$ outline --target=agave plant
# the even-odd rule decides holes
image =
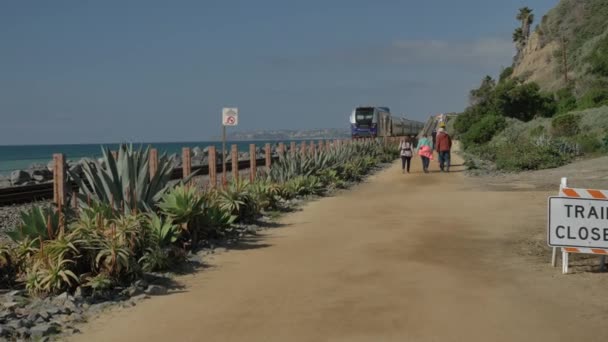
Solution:
[[[195,188],[182,185],[175,188],[163,196],[161,202],[157,205],[161,210],[177,224],[189,224],[204,212],[205,198],[199,194]]]
[[[136,150],[130,145],[123,144],[119,146],[118,154],[115,158],[108,148],[102,148],[103,157],[101,163],[88,159],[82,165],[83,175],[69,171],[70,178],[74,180],[79,188],[78,200],[81,206],[88,206],[92,201],[96,201],[111,204],[112,208],[128,211],[148,211],[155,206],[157,202],[169,187],[169,183],[173,170],[173,162],[164,154],[159,158],[156,172],[150,177],[149,148]],[[191,178],[183,180],[186,182]],[[194,172],[190,177],[195,176]]]
[[[0,287],[5,286],[9,286],[13,284],[15,280],[17,272],[17,266],[14,261],[10,247],[7,245],[2,244],[0,247]]]
[[[26,288],[33,293],[58,293],[64,290],[71,288],[79,282],[78,277],[69,269],[69,265],[74,263],[74,261],[67,259],[59,258],[55,260],[38,260],[27,274]]]
[[[43,241],[46,240],[51,239],[57,235],[59,231],[60,217],[59,213],[51,206],[44,207],[40,206],[35,206],[27,210],[21,211],[21,215],[20,222],[16,229],[8,232],[7,234],[13,241],[18,242],[27,239],[33,240],[38,239]]]
[[[237,216],[239,220],[247,220],[253,218],[258,212],[259,206],[251,192],[251,186],[248,180],[238,180],[233,182],[225,189],[218,192],[217,201],[219,208],[232,215]]]
[[[111,289],[114,285],[114,279],[108,275],[104,273],[100,273],[93,276],[84,276],[83,287],[92,289],[93,295],[104,292]]]
[[[279,186],[267,179],[262,179],[264,180],[259,180],[251,184],[251,192],[261,209],[272,209],[277,207],[278,200],[280,188]]]
[[[76,247],[74,243],[74,235],[68,234],[61,234],[55,239],[44,243],[44,252],[47,257],[52,260],[56,260],[63,259],[67,256],[67,257],[71,257],[79,255],[79,251]]]
[[[155,213],[149,213],[146,218],[145,226],[149,230],[149,234],[151,242],[154,246],[161,247],[166,247],[176,242],[178,237],[179,227],[175,225],[171,218],[164,218],[160,216]]]
[[[97,268],[110,275],[119,276],[123,273],[129,270],[129,267],[131,263],[131,250],[126,246],[117,238],[108,238],[100,239],[98,242],[99,249],[95,258],[95,264]]]

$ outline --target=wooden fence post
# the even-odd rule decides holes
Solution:
[[[310,141],[310,150],[309,150],[311,155],[314,155],[315,153],[316,148],[315,143],[314,141]]]
[[[211,188],[215,188],[217,185],[217,158],[216,147],[214,146],[209,146],[208,149],[208,161],[209,179]]]
[[[290,141],[290,153],[292,156],[296,154],[297,146],[296,142],[292,141],[291,143]]]
[[[300,153],[303,155],[305,155],[307,150],[307,145],[305,141],[302,141],[301,144]]]
[[[158,153],[157,149],[153,148],[149,150],[149,171],[150,179],[154,178],[152,177],[156,174],[158,167]]]
[[[269,172],[269,170],[271,166],[271,145],[268,143],[266,143],[265,146],[265,160],[266,172]]]
[[[66,176],[65,167],[65,156],[60,153],[53,155],[53,175],[54,197],[54,201],[57,206],[63,206],[65,203],[66,192],[65,181]]]
[[[319,140],[318,143],[318,150],[319,152],[323,152],[324,150],[324,140]]]
[[[231,147],[231,153],[232,171],[233,181],[238,181],[239,176],[239,172],[238,165],[239,165],[238,160],[238,145],[234,144]]]
[[[257,164],[256,145],[254,144],[250,144],[249,153],[250,151],[250,181],[254,183],[256,175],[257,169]]]
[[[280,156],[284,156],[285,154],[285,144],[282,142],[280,142],[278,148],[278,153]]]
[[[189,147],[185,147],[183,148],[182,149],[182,162],[183,178],[184,178],[188,177],[191,173],[192,167],[191,154],[191,150]]]

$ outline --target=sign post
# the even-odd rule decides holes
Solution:
[[[591,189],[573,189],[566,186],[567,180],[563,179],[559,197],[549,197],[548,206],[548,219],[547,240],[548,246],[553,247],[552,260],[554,266],[558,247],[562,249],[562,273],[566,274],[568,270],[568,253],[594,254],[603,256],[600,265],[603,271],[605,261],[605,257],[608,253],[608,196],[607,191]]]
[[[222,184],[226,184],[226,126],[238,126],[238,108],[223,108],[222,113]]]

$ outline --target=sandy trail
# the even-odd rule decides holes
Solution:
[[[414,161],[412,174],[403,175],[397,165],[374,176],[367,182],[344,194],[310,203],[302,211],[285,216],[281,221],[286,227],[269,230],[256,245],[222,254],[209,261],[212,267],[196,274],[178,279],[186,285],[184,292],[150,299],[131,309],[111,312],[85,326],[82,334],[72,338],[81,341],[441,341],[557,341],[574,340],[599,341],[608,337],[608,329],[600,315],[605,313],[606,299],[598,300],[604,288],[585,286],[585,277],[562,277],[557,270],[527,259],[516,252],[516,242],[525,236],[530,225],[544,225],[546,192],[488,192],[465,178],[456,166],[450,174],[421,174],[419,160]]]

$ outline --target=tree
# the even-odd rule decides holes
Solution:
[[[524,35],[522,29],[523,28],[516,28],[512,36],[513,38],[513,42],[517,44],[519,46],[523,45],[524,41]]]
[[[486,104],[490,101],[493,89],[496,85],[496,81],[490,76],[486,75],[482,80],[480,87],[476,89],[471,90],[469,98],[471,106],[482,105]]]
[[[515,18],[521,22],[521,32],[523,36],[523,44],[527,43],[527,41],[530,35],[531,28],[534,18],[533,10],[528,7],[523,7],[519,9],[519,12]]]

